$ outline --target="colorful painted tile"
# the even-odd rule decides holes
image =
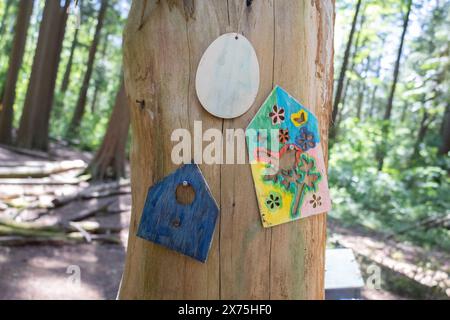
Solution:
[[[206,261],[211,244],[219,209],[199,168],[196,164],[186,164],[181,167],[150,188],[147,197],[137,234],[138,237],[154,242],[203,262]]]
[[[251,167],[260,211],[264,227],[269,227],[328,211],[331,209],[331,201],[329,193],[326,170],[320,140],[319,124],[316,116],[293,98],[277,85],[264,103],[247,128],[247,142]]]

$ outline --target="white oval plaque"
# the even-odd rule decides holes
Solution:
[[[243,35],[235,33],[227,33],[217,38],[207,49],[201,59],[197,70],[196,79],[196,91],[200,102],[205,109],[212,114],[218,117],[230,119],[240,116],[249,110],[255,100],[259,87],[260,78],[258,61],[255,50],[249,41]]]

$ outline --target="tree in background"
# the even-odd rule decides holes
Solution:
[[[75,134],[79,127],[85,111],[87,95],[91,78],[93,71],[93,67],[95,60],[95,58],[100,40],[101,31],[104,23],[104,20],[108,6],[108,0],[102,0],[98,16],[96,29],[93,40],[89,52],[89,56],[87,64],[87,69],[83,81],[76,106],[70,124],[69,129],[67,133],[70,136]]]
[[[441,132],[442,142],[439,151],[442,155],[447,155],[450,151],[450,104],[448,103],[447,102],[446,110],[444,114],[440,132]]]
[[[40,27],[39,36],[34,60],[30,79],[17,137],[17,144],[21,147],[42,150],[48,150],[48,144],[49,120],[53,101],[55,85],[64,35],[68,16],[67,11],[70,4],[70,0],[65,0],[64,2],[56,1],[46,1],[42,21]]]
[[[404,16],[403,24],[397,56],[393,73],[393,78],[383,120],[384,120],[385,124],[383,127],[383,140],[378,152],[377,151],[378,169],[380,172],[383,168],[384,162],[385,155],[386,156],[388,140],[388,135],[390,127],[389,122],[391,117],[393,102],[399,76],[400,66],[403,50],[405,37],[409,23],[409,19],[412,7],[412,0],[407,0],[407,6],[406,13]]]
[[[333,105],[332,116],[332,125],[335,129],[335,124],[338,113],[338,108],[341,101],[342,94],[344,85],[345,75],[347,70],[353,39],[355,32],[362,0],[358,0],[356,6],[351,28],[348,39],[341,68],[338,82],[335,96]],[[333,129],[330,133],[330,137],[333,138],[335,135],[335,130]]]
[[[13,46],[10,56],[9,67],[3,92],[0,102],[0,143],[8,144],[12,144],[13,111],[13,108],[15,99],[16,85],[25,50],[28,29],[30,22],[30,18],[33,10],[34,0],[21,0],[19,6],[18,16],[17,16],[14,35]]]
[[[130,118],[127,99],[123,82],[122,83],[116,97],[114,109],[111,115],[105,136],[99,149],[90,164],[88,170],[91,174],[92,180],[97,181],[112,179],[117,179],[125,177],[126,151],[126,147],[130,122]]]

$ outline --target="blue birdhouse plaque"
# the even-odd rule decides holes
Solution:
[[[138,230],[137,236],[146,240],[154,242],[203,262],[206,261],[211,244],[219,209],[199,168],[196,164],[186,164],[181,167],[157,183],[149,189],[144,209]]]

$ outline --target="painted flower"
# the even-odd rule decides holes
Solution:
[[[274,105],[271,112],[269,113],[269,117],[271,118],[273,126],[274,125],[279,124],[283,122],[285,119],[285,110],[282,108],[280,108],[276,105]]]
[[[322,200],[321,196],[316,196],[316,194],[313,194],[312,196],[312,200],[309,201],[310,204],[312,204],[312,207],[315,208],[322,205],[321,198]]]
[[[302,127],[299,132],[299,133],[296,138],[296,144],[301,148],[303,152],[305,152],[310,149],[315,147],[316,143],[314,139],[314,134],[307,129],[306,127]]]
[[[281,205],[282,204],[281,200],[281,196],[277,193],[273,192],[271,192],[267,198],[265,204],[266,202],[266,206],[271,210],[275,210],[278,209]]]
[[[279,132],[279,142],[283,144],[287,143],[287,142],[289,139],[289,130],[287,129],[280,129]]]

